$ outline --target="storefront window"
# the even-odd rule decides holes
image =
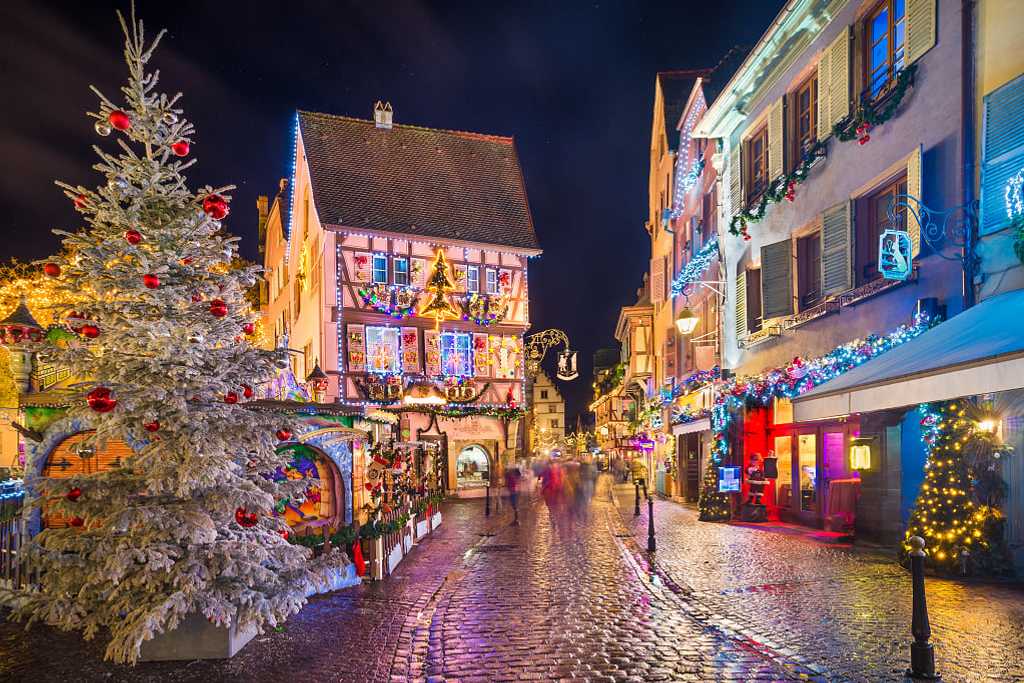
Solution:
[[[792,436],[776,436],[774,440],[774,449],[777,460],[778,477],[776,481],[776,503],[780,508],[789,509],[792,504]]]
[[[774,410],[773,421],[775,425],[790,424],[793,422],[793,407],[792,403],[789,399],[781,398],[776,398],[774,401]]]
[[[816,510],[817,493],[816,488],[816,434],[802,434],[797,436],[798,442],[798,450],[801,511],[812,511]]]
[[[489,461],[486,453],[481,446],[472,445],[465,448],[461,451],[456,461],[457,477],[457,484],[459,488],[465,488],[486,487],[489,480]]]

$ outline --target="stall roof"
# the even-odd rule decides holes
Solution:
[[[795,420],[801,422],[907,406],[980,394],[1024,388],[1024,290],[1017,290],[988,299],[896,348],[793,400]]]

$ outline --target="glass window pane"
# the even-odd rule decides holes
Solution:
[[[905,11],[905,0],[894,0],[893,5],[893,15],[895,20],[898,21],[904,17]]]
[[[787,510],[792,507],[792,439],[789,435],[774,437],[774,452],[769,452],[768,457],[777,456],[777,464],[778,476],[775,482],[776,489],[775,494],[776,505]]]
[[[895,26],[894,37],[894,47],[897,49],[901,48],[904,44],[905,34],[905,21],[901,21]]]
[[[888,38],[885,38],[873,46],[871,53],[871,70],[873,72],[888,63],[889,47]]]
[[[887,8],[883,8],[879,13],[871,22],[871,42],[873,43],[886,35],[887,35],[889,26],[888,21],[888,12]]]
[[[398,328],[368,326],[365,331],[367,371],[377,373],[401,373],[400,358],[400,336]]]
[[[797,436],[799,469],[801,510],[812,511],[816,509],[817,492],[816,487],[816,434],[804,434]]]

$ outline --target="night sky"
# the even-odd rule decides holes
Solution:
[[[375,99],[391,100],[397,123],[515,136],[543,256],[530,266],[532,329],[566,329],[579,353],[581,378],[564,386],[570,416],[584,409],[590,392],[591,355],[598,347],[611,345],[619,307],[632,303],[649,259],[649,240],[645,231],[649,148],[655,72],[662,70],[712,67],[734,45],[752,46],[780,9],[783,0],[695,2],[402,2],[140,2],[137,11],[151,33],[166,27],[169,32],[154,58],[164,91],[185,93],[181,104],[197,128],[191,186],[237,184],[228,229],[241,236],[243,256],[257,258],[255,196],[275,193],[278,179],[288,175],[291,127],[296,107],[370,119]],[[47,3],[6,0],[0,5],[0,75],[4,104],[0,111],[0,217],[5,238],[1,258],[39,259],[58,247],[51,228],[78,228],[77,217],[52,180],[98,185],[91,145],[99,140],[84,113],[97,107],[90,83],[115,99],[126,75],[115,8],[127,9],[128,2]]]

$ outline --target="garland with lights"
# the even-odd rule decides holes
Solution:
[[[803,183],[807,179],[811,167],[819,157],[824,157],[827,144],[825,140],[818,140],[805,151],[797,168],[771,182],[762,194],[755,205],[746,207],[731,219],[729,227],[730,234],[741,236],[745,240],[751,239],[748,230],[748,224],[761,221],[764,217],[769,204],[782,202],[783,200],[794,201],[796,185]]]
[[[745,405],[768,406],[774,398],[792,399],[922,334],[936,323],[925,314],[916,315],[913,325],[902,325],[887,336],[873,335],[846,343],[817,359],[807,360],[797,357],[784,368],[774,369],[759,376],[732,379],[719,387],[711,415],[713,438],[709,465],[706,470],[702,485],[699,503],[700,519],[705,522],[727,520],[731,515],[729,496],[718,491],[718,467],[729,458],[728,432],[733,420],[732,413]]]
[[[967,574],[975,567],[989,573],[1010,573],[1011,564],[1004,539],[1005,517],[996,507],[1006,489],[995,461],[1010,449],[995,440],[993,432],[982,427],[976,406],[966,399],[921,405],[921,439],[926,452],[925,477],[913,508],[901,548],[901,559],[906,563],[910,536],[925,538],[927,551],[926,562],[937,570],[948,573]],[[985,473],[994,471],[1000,493],[990,490],[983,495]]]
[[[912,85],[917,68],[917,64],[911,64],[898,73],[893,91],[885,98],[884,106],[876,108],[876,104],[865,96],[852,117],[838,123],[833,127],[832,134],[839,140],[844,142],[856,139],[862,145],[867,143],[870,139],[869,131],[873,128],[884,123],[892,118],[903,99],[908,88]]]
[[[520,419],[525,415],[525,411],[518,407],[496,406],[404,406],[400,407],[385,407],[381,410],[398,413],[409,412],[435,416],[446,419],[462,419],[477,416],[494,417],[510,421]]]
[[[373,285],[359,288],[358,293],[365,304],[378,312],[383,313],[399,320],[416,315],[415,307],[417,303],[419,292],[409,286],[392,286],[382,283],[378,283]]]
[[[697,421],[711,417],[712,410],[706,408],[696,412],[689,410],[681,410],[674,408],[671,421],[671,426],[690,424]]]
[[[480,326],[487,326],[502,322],[508,310],[508,297],[504,296],[493,297],[474,293],[468,295],[460,301],[463,312],[462,319],[466,321],[471,321]]]
[[[594,401],[616,389],[621,385],[624,379],[626,367],[625,363],[621,362],[612,368],[602,372],[594,383]]]
[[[718,257],[719,251],[718,237],[712,237],[684,266],[671,284],[671,294],[672,298],[684,293],[690,285],[698,281],[714,260]]]

